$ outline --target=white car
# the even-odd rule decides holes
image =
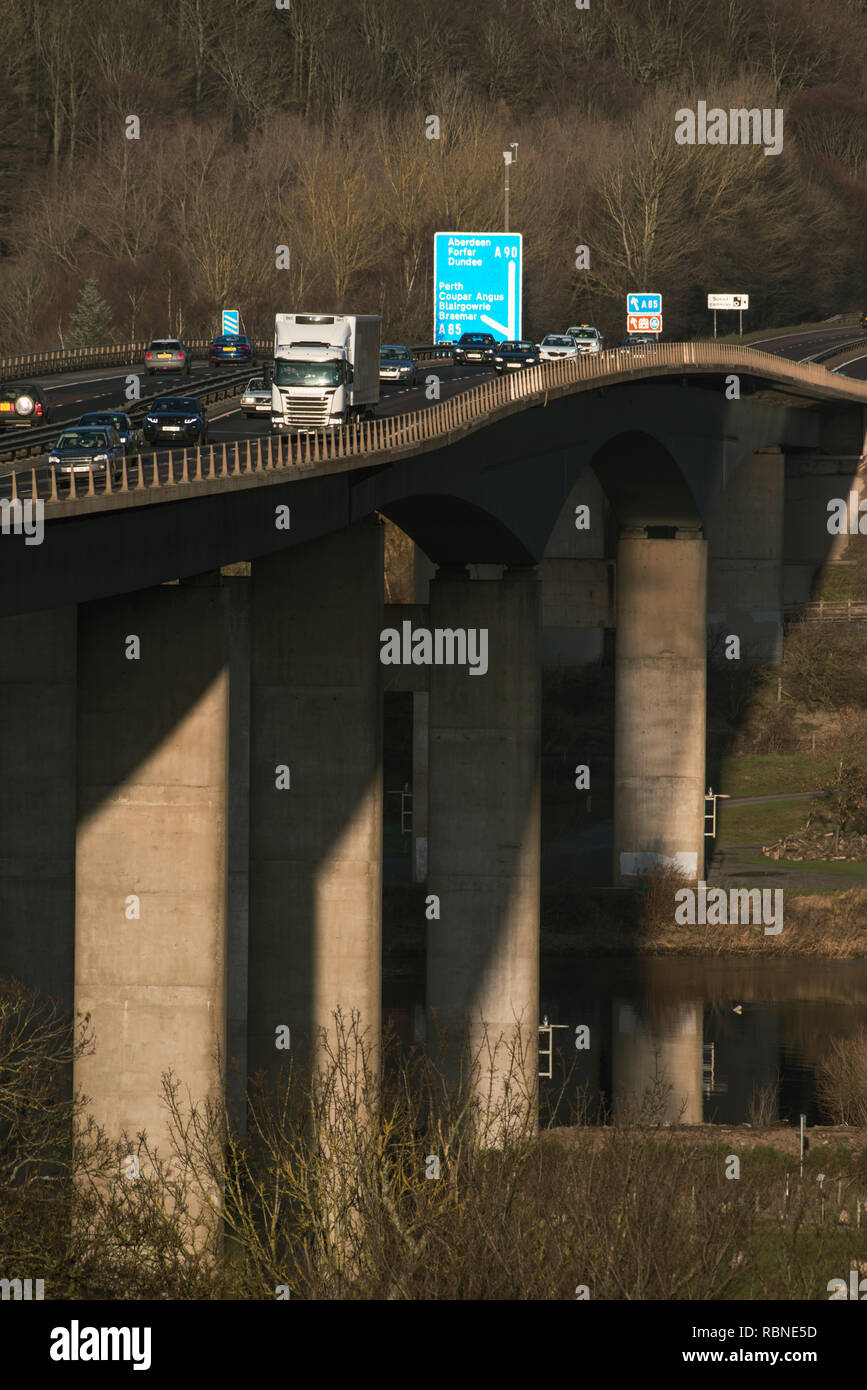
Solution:
[[[255,377],[250,379],[240,401],[241,407],[247,418],[253,418],[259,414],[271,414],[272,390],[263,377]]]
[[[539,346],[541,360],[555,360],[560,358],[577,357],[578,353],[578,348],[572,337],[568,334],[548,334],[543,339]]]
[[[573,339],[580,353],[597,353],[601,351],[603,346],[603,337],[596,328],[586,324],[569,327],[565,332]]]

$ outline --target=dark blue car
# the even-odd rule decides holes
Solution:
[[[254,363],[253,348],[248,338],[244,335],[218,335],[209,346],[209,362],[211,366],[236,363],[246,366]]]
[[[48,456],[49,465],[55,467],[58,473],[66,475],[100,473],[104,476],[110,471],[113,481],[119,481],[122,475],[124,449],[116,431],[111,427],[74,426],[63,430]]]
[[[138,431],[126,413],[122,412],[109,411],[103,412],[98,411],[84,413],[78,422],[79,426],[92,426],[108,428],[114,428],[120,438],[126,453],[130,453],[136,446],[139,440]]]

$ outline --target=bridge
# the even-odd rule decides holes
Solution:
[[[540,676],[544,632],[616,628],[614,884],[628,884],[655,863],[673,864],[695,879],[704,873],[707,630],[736,635],[757,660],[777,660],[785,607],[808,599],[812,573],[828,552],[827,499],[863,490],[867,384],[748,347],[688,342],[544,364],[406,412],[292,441],[263,439],[140,458],[126,466],[120,485],[93,475],[67,492],[48,468],[21,462],[8,470],[0,542],[0,669],[5,727],[0,794],[0,967],[69,1000],[91,1017],[97,1045],[76,1073],[100,1123],[165,1139],[158,1078],[170,1065],[197,1098],[221,1086],[214,1050],[239,1061],[243,1074],[280,1067],[279,1029],[300,1040],[332,1028],[332,1010],[356,1011],[374,1039],[380,1028],[382,853],[382,706],[384,689],[413,692],[416,865],[427,895],[427,1008],[444,1021],[470,1021],[472,1045],[484,1035],[519,1043],[529,1083],[537,1071],[540,844]],[[416,630],[487,633],[487,670],[474,676],[465,664],[382,664],[382,632],[407,622]],[[383,517],[409,534],[420,552],[419,575],[436,571],[412,606],[383,604]],[[44,508],[44,540],[30,546],[12,525],[28,505]]]

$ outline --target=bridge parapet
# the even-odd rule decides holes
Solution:
[[[120,486],[114,488],[109,477],[96,479],[92,469],[81,493],[72,482],[71,501],[116,492],[149,494],[192,483],[213,487],[223,480],[296,467],[328,472],[359,466],[373,455],[400,457],[451,442],[455,434],[484,427],[495,412],[507,412],[514,404],[546,405],[549,399],[577,391],[674,375],[747,374],[818,400],[867,406],[867,383],[839,377],[816,363],[793,363],[757,349],[729,344],[690,342],[606,350],[597,355],[550,361],[495,380],[486,380],[427,409],[361,422],[297,436],[253,441],[169,452],[167,465],[139,456],[133,486],[126,463]],[[40,481],[35,467],[12,473],[11,499],[37,499],[62,505],[71,499],[59,497],[56,475],[52,469],[50,482]]]

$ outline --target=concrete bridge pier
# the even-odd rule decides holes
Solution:
[[[636,529],[621,534],[618,549],[615,714],[614,884],[627,884],[656,865],[672,865],[695,881],[704,871],[704,812],[706,736],[706,618],[707,544],[698,531],[678,530],[674,538],[648,538],[644,530]]]
[[[495,1135],[501,1119],[511,1126],[535,1125],[538,1057],[540,838],[540,640],[541,586],[535,568],[515,568],[497,580],[470,580],[461,569],[441,570],[431,585],[430,617],[431,629],[484,629],[487,634],[487,671],[471,675],[469,665],[433,664],[430,669],[429,826],[427,1005],[429,1019],[451,1031],[446,1058],[456,1068],[460,1036],[477,1062],[474,1084],[483,1132]],[[435,1042],[435,1028],[428,1027],[428,1044]]]
[[[382,668],[379,657],[383,614],[383,526],[371,517],[344,530],[253,562],[250,619],[251,643],[250,860],[248,1067],[276,1079],[282,1061],[304,1053],[323,1031],[335,1042],[334,1012],[339,1008],[348,1023],[354,1011],[375,1053],[380,1035],[382,824]]]
[[[430,699],[428,691],[416,691],[412,693],[413,707],[413,770],[412,793],[412,875],[414,883],[422,883],[426,880],[428,869],[429,811],[428,807],[429,757],[429,707]]]
[[[90,1014],[96,1050],[78,1061],[75,1082],[91,1098],[90,1113],[113,1135],[146,1131],[151,1145],[168,1154],[168,1126],[161,1093],[161,1076],[170,1067],[195,1102],[221,1094],[219,1055],[225,1053],[226,1009],[225,948],[227,897],[226,842],[228,743],[227,595],[225,589],[165,586],[80,606],[78,638],[78,822],[76,856],[75,999],[77,1010]]]
[[[0,706],[3,712],[4,732],[0,762],[0,976],[18,976],[26,986],[63,1000],[63,1007],[71,1012],[73,1004],[73,939],[75,848],[76,658],[77,609],[74,605],[0,620]]]
[[[750,665],[779,665],[782,660],[783,636],[783,556],[785,488],[785,455],[778,446],[760,450],[744,461],[719,496],[707,520],[708,552],[708,625],[718,639],[711,658],[725,666],[725,637],[737,634],[741,643],[741,660]]]

